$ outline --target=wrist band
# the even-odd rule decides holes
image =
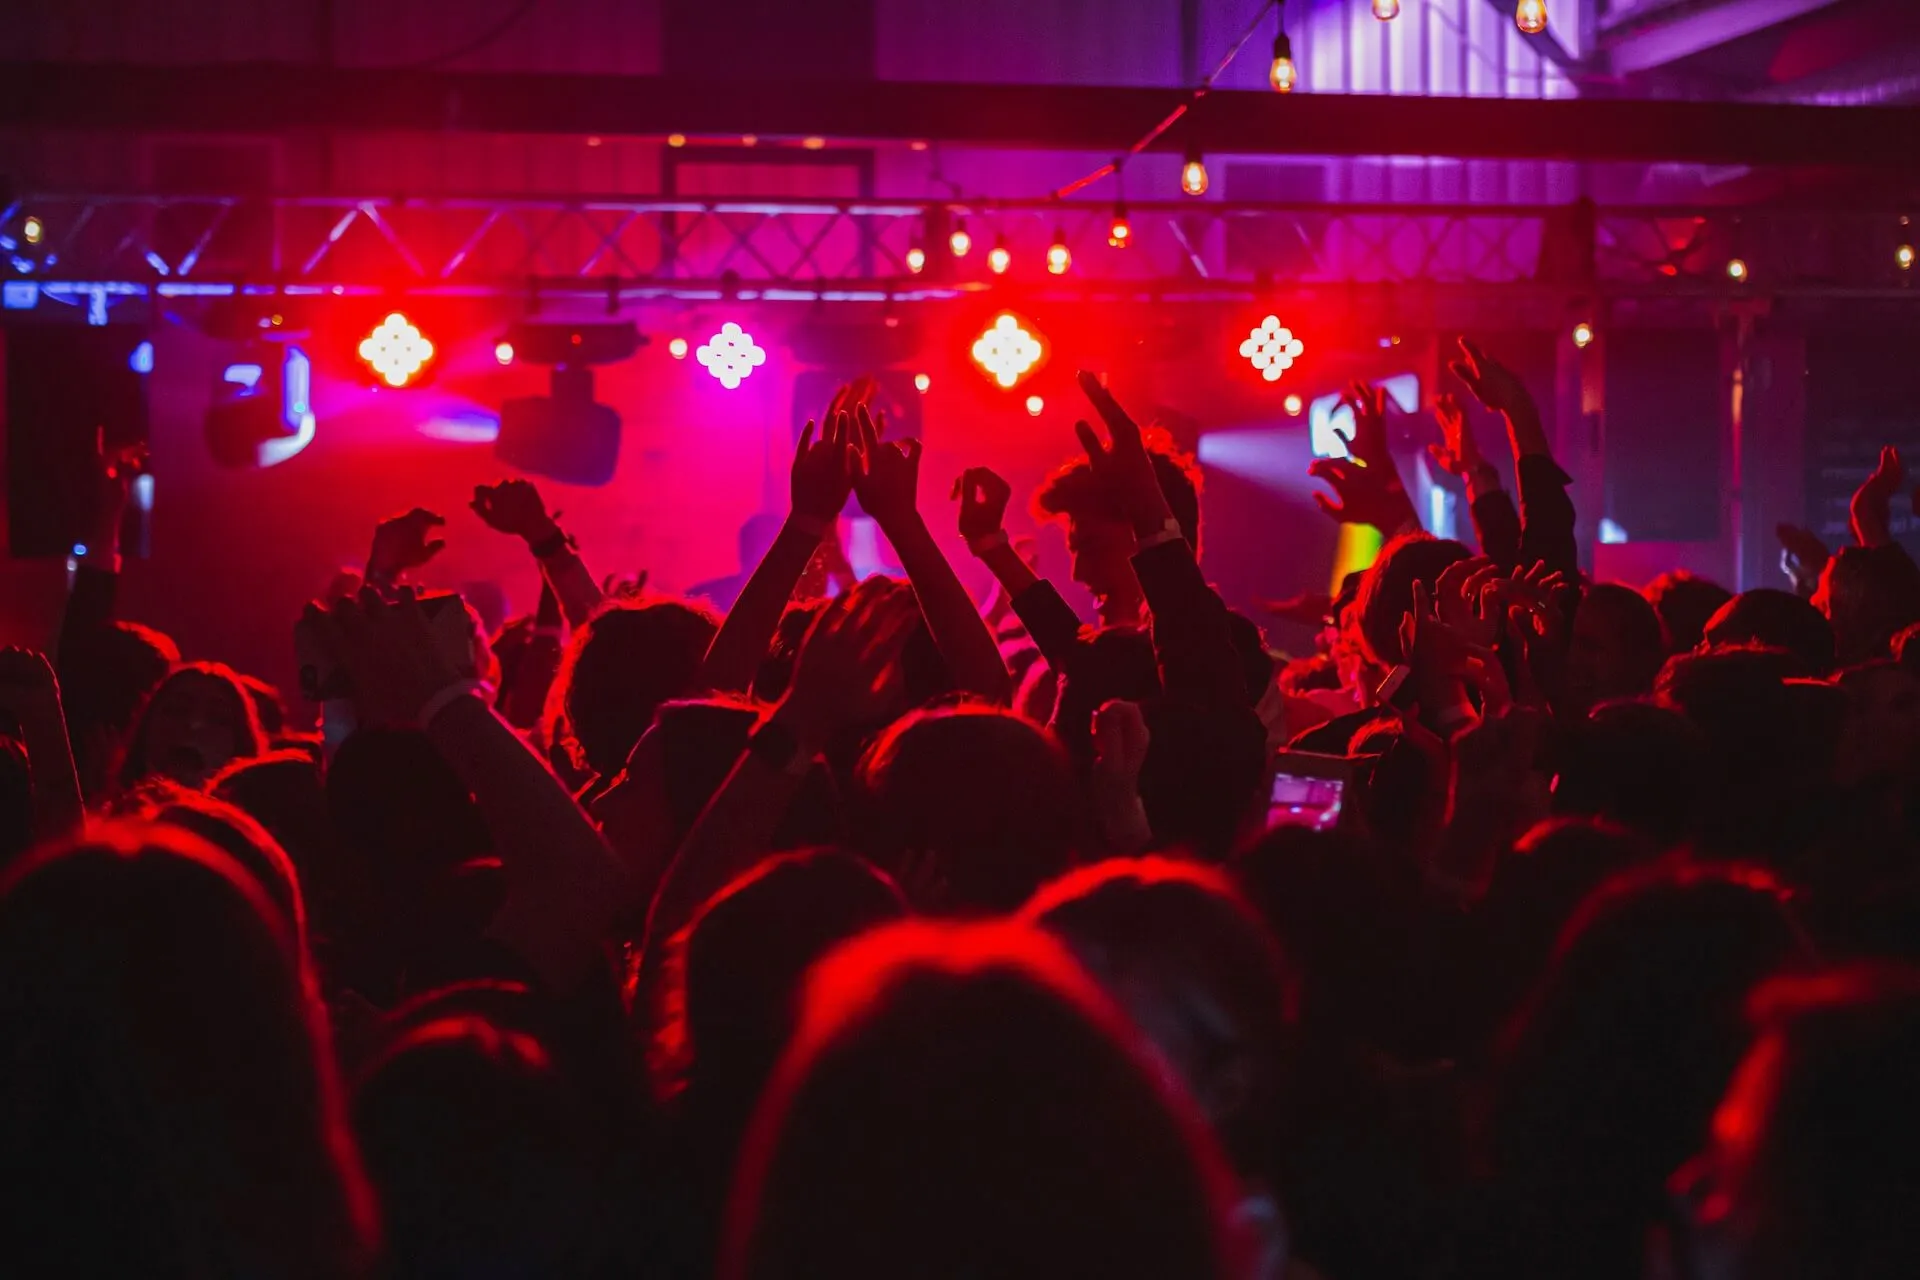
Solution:
[[[1157,532],[1137,538],[1137,550],[1145,550],[1179,540],[1184,540],[1184,534],[1177,520],[1169,517]]]
[[[970,553],[976,557],[982,557],[991,552],[1010,545],[1010,539],[1004,529],[998,529],[988,534],[968,539],[966,544]]]
[[[576,542],[562,530],[556,528],[553,533],[537,541],[528,543],[529,549],[535,558],[543,560],[564,551],[571,551],[577,546]]]
[[[481,694],[487,689],[486,682],[476,679],[459,680],[445,687],[428,700],[417,716],[417,723],[423,728],[427,727],[444,711],[462,698],[470,695]]]
[[[825,538],[835,522],[822,520],[818,518],[795,512],[789,515],[787,525],[816,540]]]

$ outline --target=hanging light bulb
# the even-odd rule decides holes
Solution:
[[[1283,30],[1275,38],[1269,78],[1272,90],[1283,94],[1292,92],[1297,82],[1297,69],[1293,59],[1289,37]]]
[[[1072,257],[1066,242],[1064,230],[1057,227],[1047,253],[1047,269],[1051,274],[1062,275],[1071,268]]]
[[[1903,242],[1895,249],[1895,258],[1896,264],[1901,271],[1908,271],[1912,269],[1916,260],[1916,252],[1914,246]]]
[[[1594,331],[1590,322],[1582,321],[1575,324],[1572,331],[1572,341],[1577,348],[1584,349],[1594,341]]]
[[[1209,184],[1209,178],[1203,157],[1197,148],[1189,148],[1182,168],[1180,183],[1182,191],[1187,195],[1197,197],[1205,194]]]
[[[1736,257],[1729,260],[1725,268],[1728,279],[1735,283],[1743,283],[1749,278],[1749,269],[1747,264],[1743,259]]]
[[[905,256],[905,262],[908,269],[911,273],[918,274],[924,269],[926,258],[925,250],[916,243],[908,249]]]
[[[997,275],[1005,274],[1011,264],[1011,254],[1005,242],[1005,236],[997,237],[995,245],[988,253],[988,264],[991,271]]]
[[[1380,21],[1391,21],[1399,16],[1401,9],[1400,0],[1372,0],[1372,13]]]
[[[968,256],[972,246],[972,239],[968,230],[964,216],[959,221],[951,233],[949,239],[949,246],[952,253],[957,259]]]
[[[1116,201],[1112,220],[1110,224],[1108,242],[1111,247],[1121,249],[1127,248],[1131,240],[1131,228],[1123,198]]]
[[[1523,34],[1536,35],[1543,33],[1548,27],[1548,15],[1545,0],[1519,0],[1515,13],[1515,22],[1517,27]]]

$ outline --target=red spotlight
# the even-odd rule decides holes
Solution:
[[[495,358],[500,365],[511,365],[515,357],[515,349],[510,341],[503,340],[496,343],[494,350]]]
[[[1045,359],[1045,347],[1039,336],[1029,330],[1019,317],[1010,312],[1002,312],[974,342],[971,349],[972,357],[981,370],[999,386],[1006,389],[1013,388]]]
[[[1117,201],[1109,231],[1108,243],[1112,248],[1125,249],[1131,242],[1131,227],[1123,201]]]
[[[402,312],[391,312],[359,345],[358,353],[371,369],[389,386],[396,388],[405,387],[434,357],[434,346]]]
[[[1239,345],[1238,350],[1268,382],[1276,382],[1304,351],[1304,343],[1280,323],[1276,315],[1267,315]]]

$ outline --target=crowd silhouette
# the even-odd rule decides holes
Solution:
[[[475,491],[472,513],[539,563],[539,608],[488,633],[463,598],[417,587],[447,522],[424,509],[397,515],[296,624],[298,700],[116,615],[117,531],[137,453],[100,458],[98,507],[56,642],[0,656],[0,1246],[7,1274],[40,1277],[1092,1277],[1863,1280],[1920,1275],[1920,569],[1890,533],[1909,486],[1891,448],[1853,498],[1853,546],[1781,529],[1788,588],[1737,593],[1678,571],[1638,590],[1583,574],[1567,477],[1522,381],[1465,338],[1452,374],[1507,435],[1481,442],[1460,398],[1437,399],[1431,460],[1465,490],[1476,546],[1425,533],[1389,450],[1386,396],[1356,384],[1346,456],[1314,463],[1328,517],[1380,530],[1381,555],[1333,596],[1272,606],[1318,631],[1311,650],[1283,656],[1202,575],[1198,471],[1087,373],[1077,450],[1031,499],[1036,517],[1058,521],[1100,623],[1089,628],[1006,529],[1013,487],[977,466],[928,503],[918,441],[890,439],[867,379],[844,388],[796,445],[788,510],[743,537],[743,572],[688,600],[597,579],[532,482],[515,478]],[[905,571],[854,580],[835,544],[853,494]],[[997,585],[977,606],[928,526],[948,519]]]

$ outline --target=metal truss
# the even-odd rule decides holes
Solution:
[[[341,294],[614,296],[620,299],[911,300],[953,297],[1004,286],[1031,295],[1168,300],[1247,296],[1267,290],[1415,286],[1506,295],[1733,299],[1744,296],[1912,297],[1914,228],[1894,213],[1752,209],[1459,205],[1316,205],[1156,202],[1131,206],[1129,248],[1108,246],[1113,206],[1094,202],[902,203],[551,197],[383,198],[45,194],[25,196],[0,210],[0,274],[15,283],[178,296],[276,290]],[[1057,236],[1069,247],[1073,265],[1061,276],[1046,272],[1047,250]],[[948,231],[964,218],[974,247],[961,259],[948,248]],[[991,273],[988,251],[1003,244],[1012,260],[1004,277]]]

